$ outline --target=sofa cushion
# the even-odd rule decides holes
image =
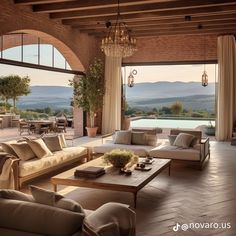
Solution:
[[[171,159],[184,160],[188,160],[199,161],[200,159],[200,152],[198,148],[189,148],[187,149],[175,146],[167,145],[162,145],[162,146],[154,148],[155,149],[150,150],[149,155],[153,157],[164,158]]]
[[[2,189],[0,191],[0,198],[10,199],[15,200],[26,201],[33,202],[34,200],[32,196],[28,194],[23,193],[19,191],[14,190]]]
[[[162,129],[157,127],[132,127],[132,131],[137,132],[144,132],[148,134],[155,135],[159,134],[157,133],[162,133]]]
[[[62,148],[66,148],[67,146],[67,145],[64,134],[58,134],[59,140]]]
[[[51,151],[48,148],[44,142],[40,137],[39,139],[31,140],[27,140],[27,142],[37,157],[40,158],[47,157],[53,155]]]
[[[146,140],[145,133],[143,132],[131,132],[131,143],[134,145],[146,145],[147,141]]]
[[[31,193],[35,201],[38,203],[46,205],[54,206],[55,202],[59,200],[61,198],[63,198],[63,196],[57,193],[44,189],[40,188],[36,186],[31,185],[30,188]]]
[[[5,228],[13,229],[21,231],[32,232],[38,234],[46,235],[51,236],[70,236],[75,233],[81,229],[84,218],[84,214],[61,209],[55,207],[29,202],[14,200],[4,199],[0,199],[0,207],[1,211],[0,218],[0,227]]]
[[[193,147],[199,143],[199,141],[198,137],[194,137],[190,144],[190,147]]]
[[[84,213],[84,211],[80,204],[70,199],[64,198],[64,196],[52,191],[40,188],[36,186],[31,185],[30,188],[30,190],[36,202],[41,204],[54,206],[58,208],[75,212]]]
[[[168,138],[170,145],[174,145],[174,143],[176,139],[177,135],[168,135]]]
[[[114,142],[116,144],[123,144],[130,145],[131,143],[131,132],[130,130],[126,131],[128,130],[122,130],[120,131],[116,131]]]
[[[18,143],[12,143],[11,146],[17,155],[21,160],[25,161],[35,158],[36,156],[32,149],[31,148],[28,144],[27,142],[22,142]]]
[[[45,136],[44,135],[43,140],[50,151],[53,152],[62,150],[62,146],[61,141],[58,135],[53,135],[55,136]]]
[[[148,155],[149,149],[150,151],[153,147],[152,146],[142,145],[129,145],[119,144],[115,144],[112,142],[108,142],[101,145],[93,147],[93,151],[96,153],[104,153],[112,151],[114,149],[126,150],[130,150],[134,152],[135,155],[146,157]]]
[[[16,157],[17,157],[17,155],[13,148],[12,148],[11,144],[14,143],[18,143],[15,141],[8,141],[10,142],[5,142],[1,143],[1,144],[3,151]]]
[[[22,177],[35,173],[44,169],[50,168],[50,167],[65,163],[70,160],[77,159],[87,154],[87,148],[83,147],[70,147],[66,148],[62,149],[64,150],[54,152],[52,156],[47,157],[39,159],[40,158],[36,158],[26,161],[20,161],[19,166],[19,176]]]
[[[194,137],[193,135],[185,133],[179,133],[176,138],[173,145],[176,146],[184,148],[189,148],[192,141],[193,141]]]
[[[149,133],[145,134],[146,144],[146,145],[151,146],[156,146],[157,144],[157,136],[152,134],[147,134]]]

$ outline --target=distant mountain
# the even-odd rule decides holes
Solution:
[[[215,96],[213,95],[194,95],[192,96],[181,97],[161,98],[151,99],[135,101],[128,101],[129,106],[133,107],[134,108],[139,108],[145,111],[149,111],[153,109],[153,108],[157,108],[158,109],[164,106],[169,107],[175,102],[178,101],[182,103],[184,108],[188,110],[189,109],[205,111],[214,112],[215,108]]]
[[[141,83],[137,84],[132,88],[127,87],[126,92],[126,97],[128,102],[130,106],[134,107],[138,107],[144,109],[149,110],[155,107],[158,108],[163,106],[167,106],[171,105],[174,101],[180,101],[184,104],[184,108],[190,108],[190,107],[194,110],[203,110],[214,111],[215,96],[214,98],[215,90],[215,84],[211,83],[206,87],[202,87],[200,83],[196,82],[157,82],[155,83]],[[51,86],[31,86],[31,93],[27,96],[21,97],[17,103],[18,107],[22,109],[33,108],[41,108],[50,107],[56,109],[71,108],[70,105],[71,99],[73,96],[73,87]]]
[[[205,95],[211,95],[215,94],[215,84],[213,83],[208,83],[210,84],[206,87],[202,87],[200,82],[182,82],[176,81],[178,82],[166,82],[144,83],[140,83],[136,84],[131,88],[127,87],[126,90],[127,94],[126,95],[128,101],[137,101],[145,99],[164,98],[177,97],[181,97],[204,94]]]
[[[55,86],[32,86],[30,87],[31,93],[27,96],[25,96],[21,97],[17,103],[17,106],[22,109],[23,109],[32,108],[30,109],[38,108],[42,108],[49,107],[57,109],[70,108],[70,103],[71,99],[73,96],[73,88],[71,87]]]

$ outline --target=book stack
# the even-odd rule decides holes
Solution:
[[[84,168],[86,169],[77,169],[74,174],[76,178],[77,177],[94,178],[96,178],[104,174],[105,174],[105,169],[101,167],[97,167],[92,166],[88,167]]]

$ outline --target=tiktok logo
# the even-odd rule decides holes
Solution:
[[[175,226],[173,226],[173,231],[177,232],[179,230],[180,224],[178,223],[177,222]]]

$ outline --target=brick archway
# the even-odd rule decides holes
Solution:
[[[46,33],[33,30],[17,30],[19,31],[9,32],[11,33],[7,35],[7,40],[4,40],[3,46],[3,50],[4,50],[18,46],[21,46],[21,40],[19,40],[19,36],[16,34],[10,34],[13,33],[26,33],[24,37],[24,41],[23,45],[27,45],[36,44],[38,43],[36,39],[36,37],[41,39],[40,40],[44,43],[53,45],[64,56],[66,60],[69,64],[72,69],[73,70],[77,70],[84,71],[85,69],[77,55],[66,45],[64,44],[59,40],[50,35],[46,34]]]
[[[0,11],[4,14],[0,14],[0,35],[2,35],[14,32],[24,32],[32,34],[37,36],[43,39],[56,47],[67,60],[73,70],[83,70],[87,68],[90,62],[95,56],[100,55],[99,42],[96,38],[85,33],[80,33],[80,31],[72,28],[68,26],[63,25],[60,20],[51,20],[47,14],[36,14],[32,11],[31,7],[27,6],[15,5],[13,1],[5,0],[1,0]]]

